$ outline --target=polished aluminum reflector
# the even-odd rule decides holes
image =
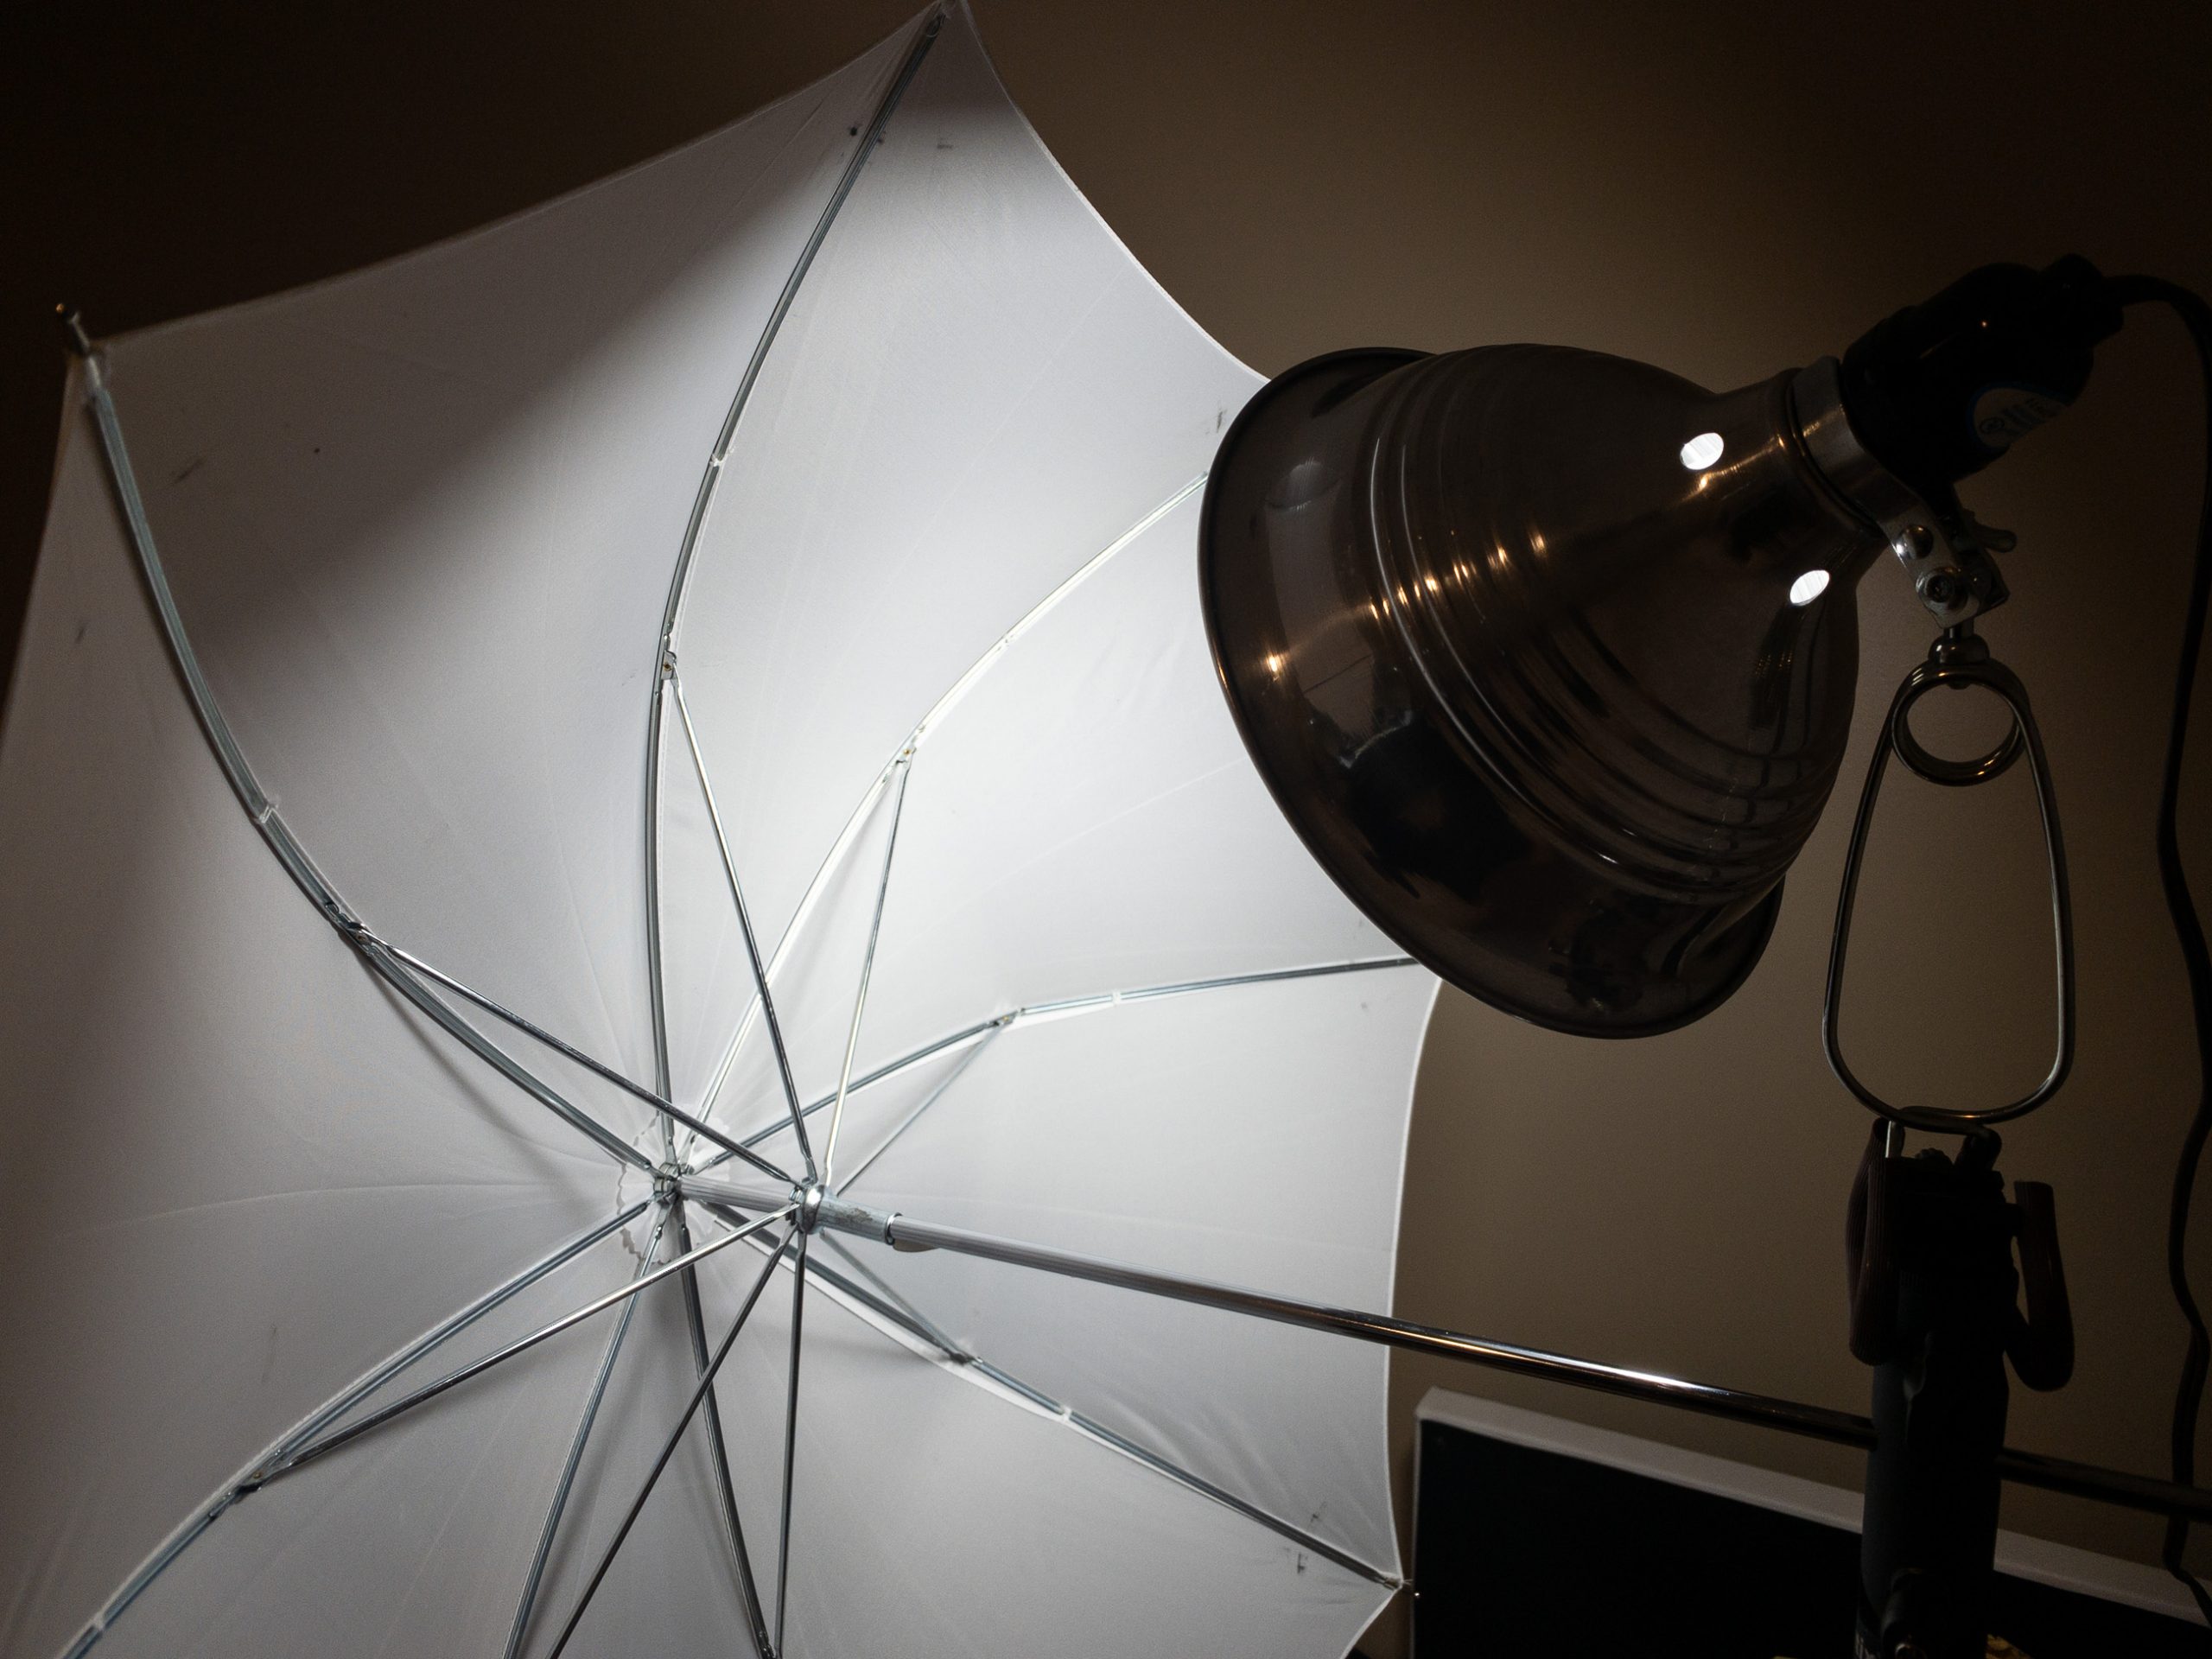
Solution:
[[[1626,360],[1557,347],[1508,346],[1435,356],[1381,351],[1340,353],[1290,370],[1252,399],[1225,440],[1208,486],[1199,572],[1221,680],[1249,749],[1283,810],[1321,864],[1384,931],[1453,983],[1508,1011],[1560,1030],[1604,1037],[1648,1034],[1692,1021],[1730,995],[1758,958],[1778,906],[1782,878],[1826,803],[1842,753],[1856,669],[1855,581],[1885,543],[1827,484],[1805,455],[1791,408],[1791,375],[1720,396]]]

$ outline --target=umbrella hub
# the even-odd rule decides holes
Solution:
[[[811,1234],[820,1224],[822,1206],[828,1194],[824,1186],[817,1181],[794,1185],[791,1200],[796,1207],[794,1218],[801,1232]]]

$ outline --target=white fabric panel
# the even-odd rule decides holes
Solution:
[[[1290,830],[1249,762],[1217,687],[1197,600],[1194,547],[1199,502],[1194,494],[1103,565],[1019,637],[931,730],[915,759],[858,1065],[866,1069],[982,1020],[1025,1005],[1167,983],[1402,954],[1335,889]]]
[[[775,302],[906,42],[893,39],[821,85],[660,161],[493,228],[342,280],[118,340],[110,350],[112,385],[165,565],[210,681],[257,774],[327,874],[373,928],[633,1076],[652,1080],[642,872],[645,741],[662,612],[694,496],[731,397]]]
[[[917,1356],[810,1286],[806,1300],[788,1636],[791,1659],[1052,1655],[1073,1659],[1182,1654],[1230,1659],[1343,1654],[1387,1598],[1383,1590],[1031,1408]],[[780,1274],[756,1312],[721,1388],[730,1422],[779,1422],[789,1275]],[[744,1513],[773,1516],[781,1440],[761,1434],[732,1445]],[[753,1266],[740,1260],[715,1274],[709,1309],[726,1319],[732,1287]]]
[[[157,637],[106,486],[88,418],[69,424],[0,760],[1,937],[0,1211],[8,1235],[0,1259],[0,1651],[34,1655],[56,1650],[162,1538],[295,1422],[442,1319],[611,1211],[614,1170],[605,1154],[398,1007],[285,877],[224,783]]]
[[[475,1378],[237,1503],[159,1576],[97,1649],[102,1659],[183,1659],[198,1654],[234,1659],[372,1659],[372,1656],[501,1654],[549,1503],[619,1308]],[[379,1404],[629,1280],[636,1262],[611,1239],[439,1349],[375,1398]],[[643,1339],[642,1314],[627,1343]]]
[[[853,1196],[887,1210],[1108,1258],[1340,1306],[1389,1307],[1403,1136],[1414,1058],[1436,982],[1412,967],[1202,992],[1013,1027],[861,1177]],[[1397,1562],[1388,1484],[1383,1349],[948,1253],[899,1254],[874,1246],[865,1259],[942,1329],[1006,1370],[1192,1471],[1387,1571]]]
[[[677,645],[682,671],[764,950],[777,941],[838,831],[917,721],[1040,597],[1205,468],[1223,427],[1259,382],[1182,315],[1077,194],[1004,95],[963,11],[950,17],[825,244],[756,387],[702,537]],[[671,986],[671,1035],[679,1078],[709,1071],[751,987]],[[671,895],[667,927],[724,929],[728,911]],[[671,940],[671,952],[709,957],[713,948]]]

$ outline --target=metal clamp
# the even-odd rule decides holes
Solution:
[[[2018,710],[2025,694],[2008,669],[1991,659],[1986,643],[1966,628],[1948,631],[1931,645],[1929,658],[1908,675],[1888,721],[1888,741],[1905,764],[1925,781],[1948,787],[1967,787],[1989,780],[2007,771],[2025,750],[2024,730]],[[1910,713],[1924,696],[1939,687],[1955,691],[1980,683],[2004,696],[2013,716],[2007,734],[1982,756],[1963,761],[1936,756],[1923,746],[1910,729]],[[2009,696],[1998,683],[2001,678],[2018,696]]]
[[[1829,957],[1822,1021],[1823,1045],[1831,1071],[1861,1103],[1888,1122],[1924,1130],[1958,1133],[2022,1116],[2050,1099],[2069,1074],[2075,1050],[2075,996],[2070,895],[2057,810],[2045,752],[2022,683],[2012,671],[1989,656],[1986,644],[1964,626],[1947,630],[1900,685],[1878,737],[1847,855]],[[2002,1107],[1977,1110],[1896,1106],[1873,1092],[1855,1076],[1841,1053],[1840,1014],[1847,946],[1868,836],[1889,757],[1894,750],[1918,776],[1947,787],[1968,787],[2001,774],[2024,752],[2034,783],[2045,849],[2054,928],[2057,1024],[2054,1058],[2046,1077],[2031,1092]],[[1953,690],[1980,685],[2004,701],[2014,722],[2006,738],[1984,756],[1961,762],[1931,755],[1910,734],[1908,722],[1912,706],[1939,685]]]
[[[1934,505],[1883,467],[1859,442],[1844,409],[1838,361],[1826,356],[1799,372],[1791,385],[1791,406],[1800,437],[1815,467],[1853,509],[1877,524],[1910,578],[1921,604],[1946,628],[1957,627],[2005,603],[2010,594],[1992,553],[2010,551],[2018,539],[2010,532],[1982,525],[1955,501]]]

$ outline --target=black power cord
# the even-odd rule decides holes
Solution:
[[[2212,305],[2190,290],[2154,277],[2126,276],[2112,280],[2108,296],[2117,304],[2164,303],[2172,308],[2190,333],[2199,361],[2207,403],[2207,481],[2200,516],[2192,579],[2185,610],[2157,823],[2157,857],[2165,903],[2186,970],[2198,1063],[2198,1096],[2176,1170],[2169,1211],[2167,1262],[2170,1282],[2190,1333],[2174,1408],[2171,1442],[2172,1478],[2182,1484],[2194,1484],[2196,1440],[2208,1376],[2212,1370],[2212,1338],[2188,1279],[2186,1249],[2192,1198],[2208,1138],[2212,1140],[2212,955],[2190,892],[2177,829],[2183,760],[2196,671],[2209,600],[2212,600]],[[2189,1522],[2176,1517],[2168,1522],[2162,1556],[2166,1569],[2190,1589],[2208,1624],[2212,1624],[2212,1595],[2183,1562]]]

